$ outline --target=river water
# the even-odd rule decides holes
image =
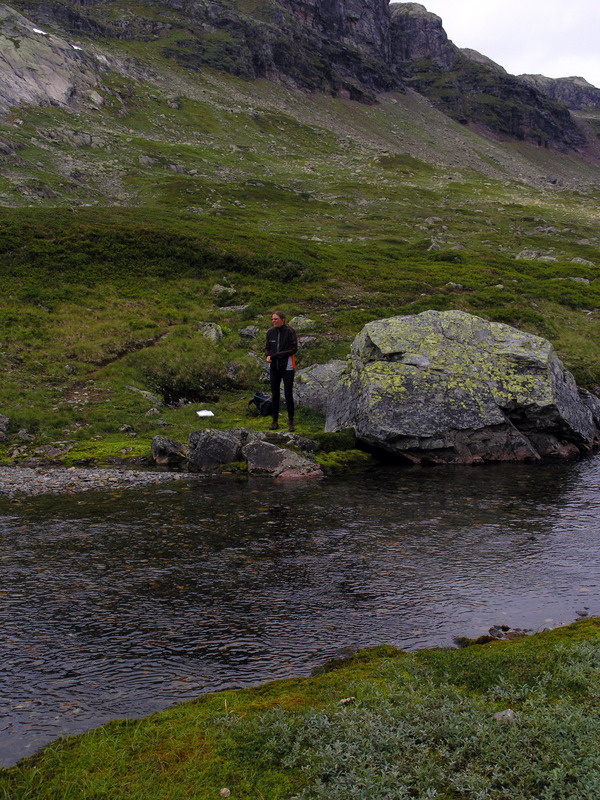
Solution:
[[[289,486],[230,477],[128,490],[0,501],[0,766],[12,764],[59,736],[78,733],[116,718],[141,716],[208,691],[256,684],[270,679],[307,674],[316,666],[352,648],[388,643],[405,648],[452,645],[455,635],[478,636],[497,623],[536,630],[574,621],[578,612],[600,613],[600,455],[574,464],[528,465],[421,469],[382,467],[360,474]]]

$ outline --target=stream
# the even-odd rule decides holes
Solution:
[[[276,678],[307,675],[322,662],[357,648],[386,643],[408,649],[453,645],[455,636],[480,636],[496,623],[535,630],[572,622],[580,614],[600,614],[600,455],[574,463],[421,469],[382,466],[364,473],[290,485],[230,476],[169,483],[141,489],[121,489],[0,501],[0,766],[10,766],[58,737],[79,733],[116,718],[142,716],[210,691],[258,684]]]

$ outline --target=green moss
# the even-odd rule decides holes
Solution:
[[[364,451],[356,449],[348,449],[350,450],[319,452],[316,457],[316,461],[323,470],[328,473],[332,473],[348,471],[353,469],[362,468],[374,463],[373,457]]]
[[[232,798],[281,800],[298,794],[306,798],[368,796],[378,799],[409,796],[455,797],[477,786],[480,796],[575,800],[593,795],[600,776],[596,751],[599,738],[597,687],[599,676],[600,622],[593,618],[564,628],[508,642],[493,642],[460,650],[438,649],[406,653],[385,645],[327,664],[311,678],[281,680],[250,689],[210,694],[142,720],[115,721],[85,735],[57,742],[13,768],[0,771],[0,797],[23,800],[39,797],[55,800],[66,796],[142,800],[179,797],[218,797],[222,787],[230,790]],[[494,716],[508,708],[515,712],[511,723],[500,723]]]

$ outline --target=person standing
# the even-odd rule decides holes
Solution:
[[[284,394],[288,416],[288,430],[294,432],[294,410],[293,385],[295,370],[295,355],[297,351],[297,339],[296,332],[285,323],[285,314],[279,310],[272,314],[273,327],[267,331],[265,351],[267,361],[270,365],[270,381],[272,397],[272,413],[273,421],[269,429],[274,430],[279,427],[278,423],[280,400],[280,387],[283,380]]]

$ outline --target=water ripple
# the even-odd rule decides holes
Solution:
[[[569,465],[499,465],[482,468],[420,470],[384,468],[363,476],[328,480],[307,487],[213,479],[188,484],[72,497],[45,496],[16,502],[0,501],[0,764],[9,765],[57,736],[79,732],[116,717],[143,715],[204,692],[304,673],[348,649],[388,642],[406,648],[451,644],[455,635],[478,635],[499,622],[532,629],[573,621],[578,608],[600,613],[600,561],[595,545],[600,531],[600,457]]]

